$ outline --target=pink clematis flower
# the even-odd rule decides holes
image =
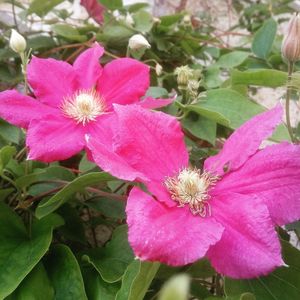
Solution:
[[[96,43],[92,48],[85,51],[77,58],[73,65],[53,59],[42,59],[33,57],[27,68],[28,80],[36,98],[23,95],[14,90],[8,90],[0,93],[0,117],[15,125],[27,129],[26,143],[29,148],[29,158],[48,162],[67,159],[85,148],[85,134],[96,135],[100,139],[111,140],[109,129],[109,123],[114,121],[113,103],[125,104],[136,103],[146,108],[154,108],[164,106],[170,103],[172,99],[153,99],[148,97],[142,101],[139,100],[145,93],[149,86],[149,67],[141,62],[128,58],[115,59],[102,68],[98,60],[105,50]]]
[[[144,183],[151,195],[136,187],[132,189],[129,195],[126,209],[129,228],[129,241],[136,255],[143,260],[159,261],[170,265],[177,266],[188,264],[206,256],[219,273],[235,278],[249,278],[267,274],[277,267],[284,265],[281,255],[281,249],[274,225],[281,225],[300,219],[300,146],[285,142],[267,147],[259,151],[260,143],[269,136],[281,120],[282,112],[281,106],[256,116],[244,124],[229,137],[220,153],[207,159],[202,170],[190,167],[188,163],[188,156],[180,126],[175,118],[159,112],[150,112],[138,107],[116,106],[117,125],[114,129],[114,142],[106,146],[91,137],[88,144],[94,159],[103,169],[123,179],[140,181]]]

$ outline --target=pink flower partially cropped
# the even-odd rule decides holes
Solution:
[[[113,131],[113,143],[109,149],[98,140],[90,138],[88,145],[96,162],[105,170],[123,179],[140,181],[144,183],[152,195],[148,194],[137,187],[133,188],[129,194],[126,211],[129,228],[129,241],[136,255],[143,260],[159,261],[174,266],[189,264],[205,256],[210,259],[211,263],[219,273],[235,278],[250,278],[267,274],[277,267],[284,265],[281,255],[281,249],[275,226],[300,219],[300,146],[283,143],[259,150],[261,142],[270,136],[277,125],[281,122],[282,110],[281,106],[256,116],[247,122],[233,133],[226,142],[222,151],[217,155],[206,160],[203,170],[193,168],[188,165],[188,155],[178,121],[174,118],[159,112],[150,112],[136,105],[128,106],[116,106],[116,121],[118,125]]]
[[[81,0],[80,3],[83,7],[84,6],[88,13],[97,23],[102,24],[103,22],[103,16],[105,9],[105,7],[100,4],[99,1],[95,0]]]
[[[10,90],[0,93],[0,117],[13,124],[27,129],[26,143],[29,148],[29,158],[48,162],[67,159],[82,150],[86,146],[85,135],[96,136],[101,142],[110,143],[110,127],[115,126],[114,119],[109,116],[114,114],[113,103],[126,104],[138,103],[144,107],[154,108],[164,106],[170,103],[171,99],[156,99],[148,98],[141,100],[149,86],[149,67],[139,61],[128,58],[115,59],[107,64],[102,68],[98,61],[105,50],[96,43],[93,47],[82,53],[76,60],[73,65],[53,59],[41,59],[34,56],[27,67],[28,81],[34,93],[35,98],[23,95],[14,90]]]

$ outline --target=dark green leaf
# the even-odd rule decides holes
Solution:
[[[0,175],[3,171],[3,170],[9,162],[13,156],[14,156],[16,152],[16,148],[12,146],[6,146],[0,149]]]
[[[134,260],[128,267],[123,277],[122,281],[122,285],[120,290],[116,296],[116,300],[143,300],[146,293],[153,279],[159,268],[160,264],[156,262],[152,263],[153,262],[142,262],[138,260]]]
[[[238,66],[243,63],[250,54],[250,53],[242,51],[234,51],[229,53],[228,53],[221,56],[217,62],[216,65],[217,65],[223,68],[232,68]]]
[[[285,300],[300,299],[300,251],[293,247],[288,242],[282,241],[283,258],[288,267],[280,267],[272,273],[270,275],[251,280],[235,280],[226,278],[225,283],[225,290],[227,295],[232,297],[244,293],[249,292],[254,294],[257,300]]]
[[[143,33],[148,32],[149,32],[152,27],[153,23],[153,19],[152,15],[145,11],[143,11],[141,10],[134,14],[133,17],[135,23],[134,24],[135,29]]]
[[[52,239],[52,230],[63,223],[62,219],[56,215],[51,215],[44,219],[33,223],[32,228],[31,237],[27,232],[20,218],[7,206],[4,203],[0,202],[0,284],[0,300],[13,292],[20,283],[29,273],[39,261],[48,249]]]
[[[54,300],[54,290],[49,280],[48,276],[42,263],[39,263],[26,277],[21,283],[15,291],[10,296],[5,299],[8,300],[36,300],[40,299],[47,300]]]
[[[255,55],[260,58],[265,59],[266,59],[271,50],[276,34],[277,28],[277,24],[275,20],[273,19],[269,19],[264,22],[264,23],[262,27],[255,33],[252,44],[252,50]]]
[[[13,126],[1,119],[0,120],[0,134],[3,138],[9,142],[16,143],[16,144],[19,142],[21,134],[21,130],[17,127]]]
[[[63,245],[57,245],[51,249],[50,253],[47,257],[45,263],[45,267],[54,288],[55,292],[55,300],[71,300],[78,299],[83,300],[87,299],[84,287],[83,279],[81,273],[78,263],[75,257],[71,251],[67,246]]]
[[[52,26],[52,30],[58,35],[63,37],[69,40],[74,41],[83,42],[87,40],[87,38],[85,35],[81,35],[77,29],[69,25],[65,24],[56,24]]]
[[[85,187],[96,184],[100,183],[100,182],[112,180],[113,178],[112,176],[106,173],[102,172],[97,172],[93,173],[89,173],[81,176],[69,183],[61,190],[46,202],[39,205],[36,210],[36,215],[39,219],[49,214],[54,211],[63,204],[68,201],[69,197],[73,195],[77,192],[82,191]]]
[[[114,10],[119,9],[123,7],[123,3],[122,0],[98,0],[98,2],[105,6],[107,8],[111,10]]]
[[[100,274],[104,281],[111,283],[115,282],[120,280],[129,264],[131,263],[134,258],[132,251],[128,243],[127,232],[127,226],[123,225],[116,228],[113,234],[111,241],[103,248],[97,249],[92,249],[86,256],[85,254],[83,258],[93,265]]]

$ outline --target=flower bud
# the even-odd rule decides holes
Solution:
[[[295,62],[299,60],[300,58],[300,18],[298,14],[294,14],[290,21],[289,22],[287,35],[284,37],[282,45],[282,54],[284,58],[291,62]]]
[[[157,76],[160,76],[162,73],[163,68],[162,67],[159,63],[156,63],[155,69]]]
[[[129,40],[129,44],[128,45],[130,49],[134,50],[138,50],[150,48],[151,46],[147,40],[146,41],[145,37],[140,34],[135,34],[137,35],[133,35]]]
[[[11,49],[17,53],[23,53],[26,49],[26,41],[23,36],[16,31],[17,30],[12,29],[9,43]]]
[[[129,26],[135,25],[133,24],[135,23],[133,18],[131,14],[129,13],[127,13],[125,19],[125,23]]]
[[[189,80],[193,77],[193,70],[191,69],[186,65],[186,66],[177,67],[175,70],[175,75],[177,75],[177,82],[180,89],[185,88],[188,84]]]

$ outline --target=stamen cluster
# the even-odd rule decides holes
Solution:
[[[84,125],[91,121],[95,121],[96,117],[103,113],[105,110],[105,105],[103,100],[100,96],[96,91],[89,91],[83,90],[78,92],[74,95],[72,97],[68,98],[63,102],[62,109],[65,116],[72,118],[78,123],[82,123]]]
[[[168,177],[165,182],[165,185],[169,191],[173,200],[179,203],[179,207],[183,207],[187,204],[189,205],[191,212],[195,215],[200,215],[201,217],[205,217],[211,215],[210,205],[207,201],[210,197],[208,192],[210,188],[214,185],[219,178],[207,172],[202,172],[198,169],[184,168],[178,175],[174,177]]]

